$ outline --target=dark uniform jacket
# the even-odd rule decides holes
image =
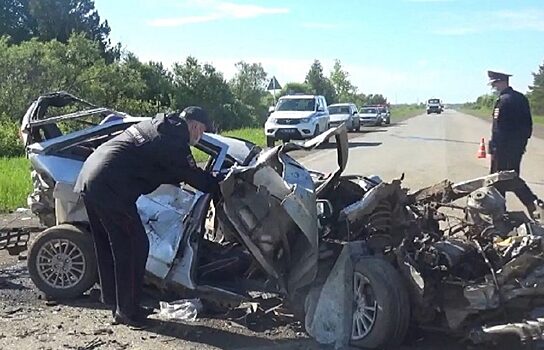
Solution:
[[[189,131],[185,121],[176,117],[167,117],[163,116],[139,123],[130,127],[122,133],[97,148],[85,162],[77,180],[74,191],[84,193],[87,199],[100,202],[104,205],[120,205],[134,203],[140,195],[152,192],[161,184],[177,184],[184,182],[204,192],[213,193],[218,191],[218,183],[215,177],[197,167],[189,146]]]
[[[495,103],[493,111],[493,119],[492,136],[490,146],[492,152],[511,151],[524,151],[528,140],[531,136],[532,132],[532,119],[529,104],[527,98],[522,94],[508,87],[501,92]]]

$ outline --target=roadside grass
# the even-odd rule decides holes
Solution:
[[[259,146],[265,146],[266,142],[265,136],[263,128],[242,128],[244,129],[233,130],[222,133],[222,135],[232,137],[241,138],[249,141]]]
[[[460,112],[484,119],[491,119],[491,109],[486,108],[476,109],[463,107],[459,109]]]
[[[4,212],[13,210],[19,207],[26,207],[26,198],[32,189],[31,179],[30,178],[29,161],[23,157],[15,157],[13,158],[0,158],[0,212]]]
[[[392,105],[390,111],[391,109],[391,122],[399,122],[421,114],[425,112],[425,106],[407,105]]]
[[[458,110],[463,113],[467,114],[480,118],[490,120],[492,112],[491,109],[483,108],[483,109],[461,108]],[[536,124],[544,125],[544,116],[537,115],[533,115],[533,122]]]
[[[243,128],[241,129],[231,130],[221,133],[221,135],[226,136],[245,139],[257,145],[262,147],[266,145],[264,131],[262,128]],[[199,163],[203,163],[207,161],[208,157],[205,153],[193,147],[192,148],[192,152],[196,162]]]

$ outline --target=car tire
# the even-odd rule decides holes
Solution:
[[[359,119],[358,122],[356,130],[358,132],[362,131],[361,130],[361,122]]]
[[[267,137],[266,139],[266,143],[267,147],[274,147],[275,145],[275,139],[272,137]]]
[[[38,235],[30,247],[27,264],[30,277],[37,288],[47,296],[56,299],[72,299],[80,296],[97,282],[97,265],[93,239],[90,232],[70,224],[62,224],[46,229]]]
[[[401,276],[390,263],[381,258],[373,257],[367,257],[359,260],[354,266],[353,281],[350,296],[353,303],[350,339],[351,345],[359,348],[374,349],[393,348],[402,344],[406,336],[410,321],[410,303],[408,291]]]
[[[385,123],[386,125],[390,125],[390,118],[387,118],[386,122]]]
[[[314,132],[313,137],[316,137],[321,134],[319,124],[316,124],[316,127]]]

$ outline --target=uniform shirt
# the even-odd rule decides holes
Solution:
[[[197,166],[191,152],[189,144],[189,131],[185,121],[176,117],[168,117],[162,116],[133,125],[122,133],[97,148],[85,162],[77,180],[74,191],[85,193],[86,198],[102,202],[107,205],[134,203],[140,195],[150,193],[162,184],[177,184],[184,182],[201,191],[211,193],[218,191],[218,184],[217,179]]]
[[[525,148],[527,141],[531,136],[532,132],[532,119],[529,104],[527,98],[522,94],[508,87],[501,92],[494,105],[493,114],[492,139],[491,146],[495,149],[508,149],[517,148],[515,149]]]

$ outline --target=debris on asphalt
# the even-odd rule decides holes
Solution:
[[[186,321],[195,321],[199,313],[203,311],[203,306],[200,299],[187,299],[179,300],[171,302],[160,301],[160,308],[159,317],[166,319],[172,319]]]

